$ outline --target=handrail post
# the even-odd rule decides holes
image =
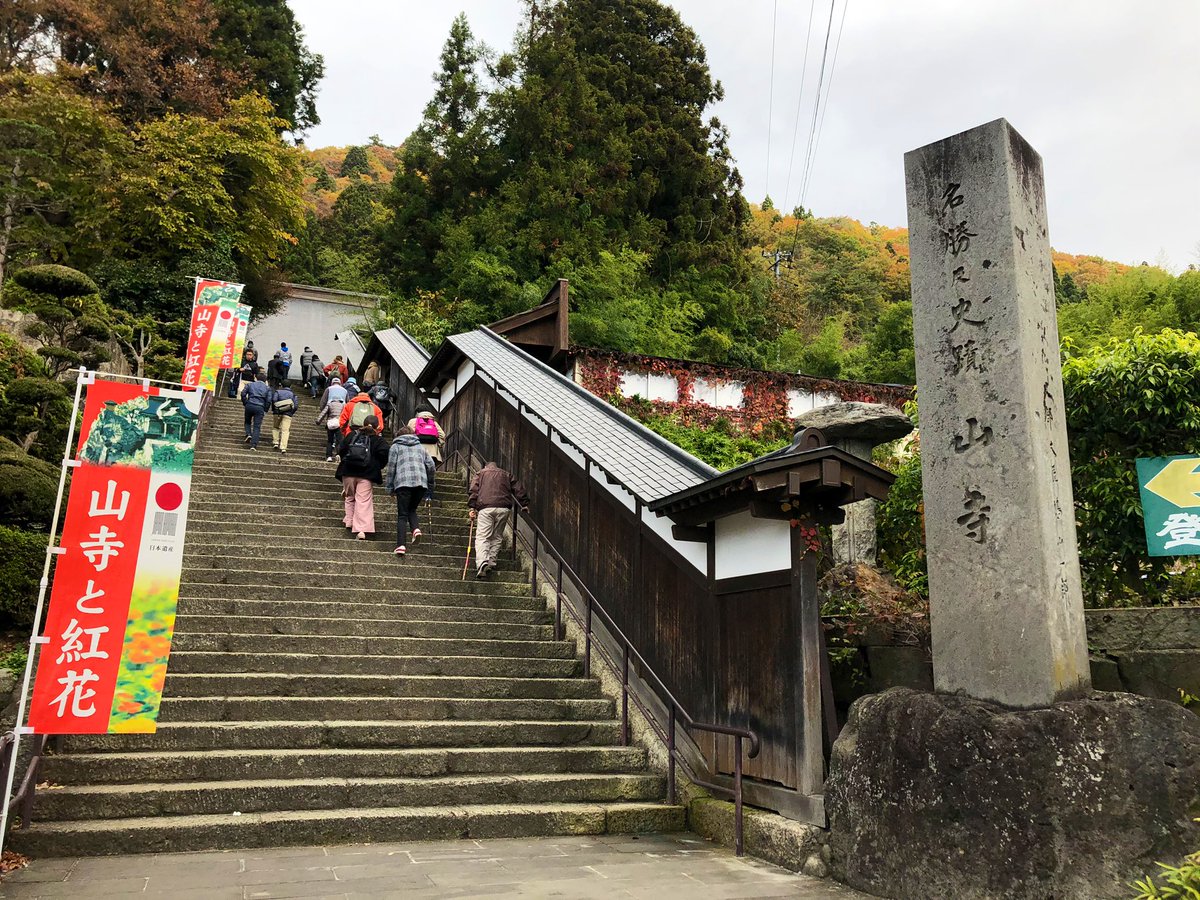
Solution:
[[[538,553],[540,541],[536,533],[533,536],[532,570],[531,585],[531,597],[536,598],[538,591],[537,587],[538,569]]]
[[[591,593],[585,590],[585,607],[586,611],[585,618],[585,650],[584,659],[585,677],[591,677],[591,650],[592,628],[592,612]]]
[[[512,520],[512,558],[515,562],[518,558],[517,547],[519,515],[520,515],[519,507],[514,500]]]
[[[742,780],[742,735],[735,735],[734,788],[735,818],[735,856],[744,856],[743,835],[743,803]]]
[[[629,718],[628,711],[629,689],[629,646],[625,643],[623,653],[622,690],[622,713],[621,740],[622,746],[629,746]]]
[[[562,603],[562,582],[563,568],[561,559],[559,559],[557,569],[556,597],[555,606],[555,640],[563,640]]]
[[[676,802],[675,751],[675,707],[672,702],[669,707],[668,742],[668,790],[667,803],[673,806]]]

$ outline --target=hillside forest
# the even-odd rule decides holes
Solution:
[[[243,282],[257,316],[276,308],[284,281],[379,294],[376,324],[397,323],[431,348],[446,336],[533,306],[558,277],[571,281],[571,333],[578,345],[823,376],[896,383],[914,381],[906,230],[745,198],[725,125],[711,113],[723,90],[698,37],[675,10],[656,0],[526,0],[522,23],[509,48],[484,47],[463,15],[454,20],[429,83],[398,86],[428,96],[421,122],[398,148],[371,137],[352,147],[309,149],[303,136],[317,122],[322,68],[285,0],[13,0],[0,6],[0,295],[10,334],[0,333],[0,507],[1,531],[44,529],[65,427],[69,371],[120,355],[139,376],[178,379],[195,274]],[[1137,333],[1200,330],[1200,274],[1055,252],[1055,282],[1064,355],[1076,358]],[[763,256],[790,249],[794,259],[774,277]]]

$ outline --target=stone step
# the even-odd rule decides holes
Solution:
[[[601,697],[598,681],[580,678],[551,678],[473,677],[454,675],[421,676],[278,673],[250,673],[194,674],[172,671],[167,675],[165,695],[174,698],[248,697],[291,697],[449,698],[478,699],[592,699]]]
[[[312,534],[318,529],[340,530],[345,531],[340,512],[334,507],[324,513],[317,511],[293,512],[288,510],[263,512],[261,523],[252,527],[274,535],[283,534],[287,528],[302,528],[305,533]],[[226,524],[235,510],[232,506],[227,510],[202,510],[188,513],[188,528],[210,524]],[[447,519],[430,533],[435,539],[450,534],[464,546],[470,521],[464,513],[458,521]],[[377,530],[382,531],[390,538],[395,536],[395,506],[389,503],[385,505],[376,497],[375,519]],[[235,521],[245,531],[245,522]]]
[[[265,617],[278,621],[293,619],[310,619],[380,621],[391,623],[417,623],[422,622],[537,625],[552,624],[553,616],[545,610],[505,609],[465,603],[437,604],[433,601],[389,604],[343,603],[334,599],[316,600],[243,600],[228,598],[190,597],[180,599],[178,613],[180,617],[205,616]],[[448,595],[452,600],[473,599],[468,595]]]
[[[385,675],[389,677],[442,675],[463,677],[550,678],[573,678],[582,674],[582,663],[575,659],[555,659],[520,657],[452,656],[392,656],[316,653],[297,653],[176,651],[171,653],[168,679],[175,674],[277,673],[356,676],[361,675]]]
[[[646,751],[639,747],[578,747],[525,747],[286,750],[228,750],[126,753],[58,754],[45,757],[43,778],[55,785],[90,784],[116,784],[173,781],[227,781],[232,779],[307,778],[336,773],[341,777],[405,777],[485,774],[636,773],[645,770]]]
[[[178,852],[199,850],[421,840],[669,832],[685,829],[685,809],[656,803],[625,802],[606,804],[457,805],[452,807],[422,807],[297,811],[164,817],[142,817],[112,820],[48,822],[13,834],[12,848],[34,856],[97,855],[137,852]]]
[[[358,587],[365,581],[375,580],[345,576],[346,586],[332,585],[324,581],[316,581],[305,584],[277,584],[263,581],[259,575],[254,581],[234,578],[227,582],[215,580],[217,570],[202,570],[216,574],[206,576],[194,575],[181,582],[181,597],[223,597],[233,599],[248,597],[258,600],[327,599],[343,600],[347,603],[394,603],[398,605],[441,605],[440,598],[460,599],[473,598],[528,598],[528,586],[517,583],[477,579],[471,575],[464,581],[449,579],[412,579],[404,581],[402,587],[383,585],[379,587]]]
[[[438,621],[349,620],[337,618],[298,617],[276,620],[266,620],[253,616],[213,616],[180,614],[176,627],[182,632],[210,632],[245,635],[264,634],[392,637],[432,637],[529,640],[549,640],[553,637],[552,626],[486,622],[482,623]],[[181,598],[180,607],[187,609]]]
[[[497,608],[456,603],[447,605],[421,604],[357,604],[315,600],[261,601],[224,598],[188,598],[180,601],[178,615],[183,616],[200,616],[268,617],[274,620],[299,619],[357,619],[395,623],[441,622],[448,623],[547,625],[552,623],[554,617],[546,611]]]
[[[338,570],[337,575],[356,571],[356,566],[382,564],[394,556],[392,542],[379,540],[359,542],[345,539],[318,562],[310,555],[298,555],[294,560],[295,570]],[[393,561],[404,568],[388,567],[384,573],[420,573],[425,570],[438,577],[457,579],[461,578],[465,549],[465,540],[462,547],[436,547],[421,543],[408,546],[412,556]],[[185,552],[185,568],[226,568],[239,571],[256,570],[264,563],[247,556],[212,551],[211,547],[203,547],[189,540]],[[491,581],[522,582],[528,587],[529,577],[516,562],[507,557],[499,559],[497,567],[491,576]],[[318,545],[311,550],[295,551],[304,554],[323,553],[322,545]],[[279,543],[275,546],[285,546],[294,551],[296,546]]]
[[[206,524],[202,530],[189,530],[184,553],[185,561],[194,553],[204,553],[225,547],[229,553],[266,559],[291,552],[298,546],[313,546],[313,551],[340,558],[343,552],[375,552],[392,559],[395,566],[401,566],[419,558],[429,560],[430,564],[450,566],[453,559],[457,563],[457,575],[461,576],[467,545],[466,533],[452,541],[433,533],[414,546],[409,546],[409,555],[402,559],[393,557],[396,536],[394,524],[377,518],[377,525],[387,529],[368,536],[367,541],[356,541],[339,522],[334,527],[325,523],[315,526],[272,529],[270,534],[245,534],[245,527],[231,522]],[[511,556],[511,545],[507,545],[499,555],[498,561],[509,570],[516,566]],[[471,560],[476,560],[477,549],[472,539]]]
[[[512,659],[544,659],[575,660],[576,646],[570,641],[534,640],[500,640],[492,638],[460,638],[239,634],[226,632],[204,632],[194,628],[175,632],[173,651],[253,653],[291,653],[390,656],[464,656]]]
[[[375,532],[368,532],[365,541],[355,541],[355,536],[342,522],[340,516],[315,516],[305,525],[295,524],[273,525],[268,529],[247,534],[245,527],[217,514],[201,514],[203,521],[190,523],[184,553],[185,557],[193,552],[226,548],[228,553],[259,559],[264,565],[273,560],[284,565],[296,552],[297,547],[311,546],[314,554],[336,557],[341,550],[353,548],[368,549],[374,544],[383,554],[391,554],[396,544],[397,531],[394,515],[375,515]],[[411,557],[456,557],[461,569],[468,542],[467,527],[451,526],[429,528],[417,544],[409,546]],[[506,541],[497,555],[512,560],[511,544]],[[472,558],[477,554],[477,543],[471,536]],[[403,564],[409,557],[395,559],[395,565]],[[437,559],[438,563],[450,564],[448,560]]]
[[[189,525],[198,521],[209,521],[211,516],[219,515],[227,519],[237,511],[239,501],[233,497],[214,499],[193,496],[189,504]],[[345,511],[341,495],[336,493],[331,496],[317,498],[310,502],[306,501],[301,505],[285,507],[294,510],[303,510],[303,515],[310,520],[320,520],[327,524],[329,519],[340,525]],[[451,528],[464,529],[470,525],[464,511],[451,515],[442,513],[440,506],[430,516],[430,508],[422,503],[418,511],[421,530],[431,532],[436,529]],[[394,503],[384,495],[380,494],[375,497],[377,525],[386,522],[391,525],[394,533],[396,515]],[[274,514],[265,514],[263,524],[268,526],[278,520]],[[276,497],[273,502],[280,503],[283,499]]]
[[[370,721],[382,718],[391,721],[474,721],[479,720],[568,721],[595,720],[613,715],[613,702],[606,698],[584,699],[483,699],[447,697],[419,698],[376,697],[372,696],[280,697],[243,696],[239,697],[163,697],[159,721],[172,723],[225,721],[242,723],[271,721],[316,722],[329,718],[344,721]]]
[[[408,567],[409,562],[420,563],[420,558],[414,555],[413,560],[396,561],[394,566],[370,565],[363,571],[346,570],[318,573],[267,568],[265,564],[251,571],[184,566],[181,583],[187,586],[189,595],[213,595],[206,587],[204,592],[190,589],[205,586],[237,587],[237,593],[258,599],[290,599],[299,591],[307,597],[327,597],[344,598],[347,603],[378,602],[385,598],[400,602],[409,597],[428,597],[431,605],[437,604],[434,597],[456,595],[476,597],[518,597],[531,600],[529,585],[512,577],[513,573],[502,573],[503,577],[476,580],[470,571],[466,580],[461,579],[461,569],[443,566],[436,570],[428,565]],[[267,588],[281,589],[282,594],[264,594]]]
[[[338,721],[320,718],[309,721],[258,721],[160,722],[155,734],[82,735],[67,737],[67,749],[72,752],[97,751],[104,752],[268,749],[494,747],[588,745],[615,745],[619,743],[619,724],[609,719],[598,721],[368,721],[360,720]]]
[[[115,819],[151,816],[199,815],[307,810],[444,806],[449,807],[471,804],[592,803],[653,800],[664,792],[664,779],[659,775],[574,773],[570,774],[514,774],[408,778],[325,776],[301,779],[283,778],[254,780],[71,786],[43,792],[34,808],[36,821]]]
[[[228,572],[227,582],[236,583],[248,572],[262,576],[255,581],[276,582],[276,574],[310,575],[310,584],[320,583],[338,587],[354,582],[355,565],[373,565],[381,562],[378,547],[365,548],[360,552],[371,552],[372,556],[354,556],[348,560],[342,556],[343,547],[338,547],[337,553],[328,558],[315,559],[297,555],[294,559],[256,559],[249,557],[186,553],[184,560],[184,581],[193,574],[199,576],[213,572]],[[379,566],[383,570],[372,575],[371,584],[393,584],[406,578],[436,578],[440,581],[462,581],[462,558],[458,556],[435,557],[423,552],[424,548],[419,544],[412,548],[412,557],[407,556],[395,566]],[[502,582],[523,585],[528,594],[529,577],[507,558],[488,579],[488,583]],[[346,552],[360,553],[354,549],[347,541]],[[384,554],[391,554],[391,545],[384,545]]]
[[[205,496],[231,496],[235,488],[251,485],[259,492],[264,488],[264,480],[270,485],[270,497],[315,497],[339,491],[339,483],[334,476],[336,466],[323,460],[311,460],[293,466],[290,454],[275,461],[280,465],[271,467],[271,475],[233,471],[222,465],[197,462],[193,469],[193,490]],[[435,480],[435,500],[451,502],[466,503],[468,489],[454,475],[438,473]],[[375,490],[384,494],[384,488],[380,484]]]

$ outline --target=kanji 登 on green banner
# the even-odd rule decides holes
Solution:
[[[1200,455],[1180,456],[1136,459],[1136,463],[1149,556],[1171,556],[1200,554]]]

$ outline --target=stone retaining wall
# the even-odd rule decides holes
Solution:
[[[1160,699],[1180,701],[1180,689],[1200,698],[1200,605],[1179,607],[1086,610],[1088,642],[1094,688],[1103,691],[1122,691]],[[835,695],[841,705],[863,695],[898,686],[932,691],[932,666],[927,648],[897,645],[885,630],[868,627],[863,633],[850,638],[859,648],[863,664],[857,679],[848,666],[834,666]]]

